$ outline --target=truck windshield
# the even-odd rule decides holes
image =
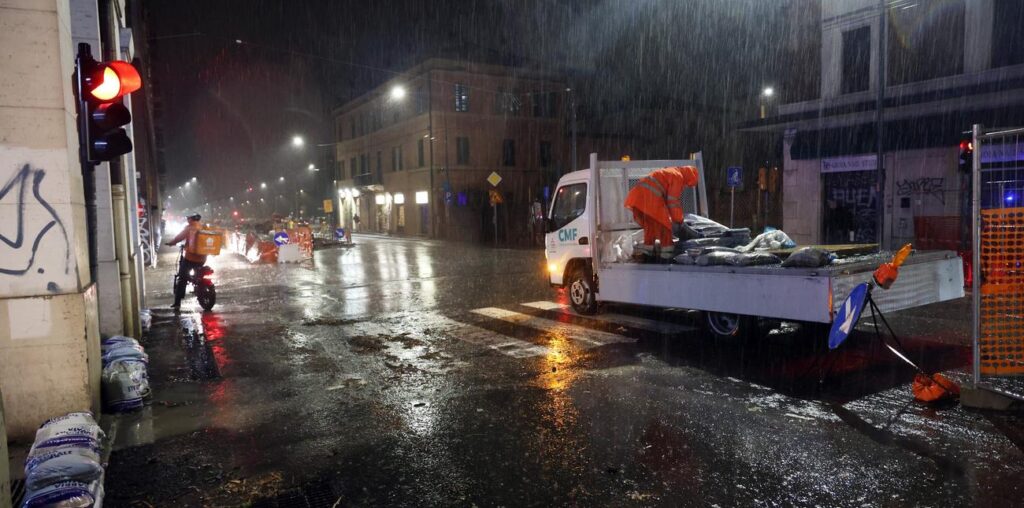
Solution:
[[[585,183],[565,185],[557,191],[551,219],[553,224],[554,229],[558,229],[566,225],[581,215],[585,212],[587,188]]]

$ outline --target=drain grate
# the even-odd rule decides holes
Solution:
[[[334,508],[339,498],[332,488],[330,483],[322,482],[309,485],[283,493],[277,496],[256,501],[251,505],[254,508]],[[336,505],[341,507],[341,502]]]
[[[25,494],[25,480],[14,480],[11,484],[12,501],[11,506],[13,507],[17,507],[21,506],[22,501]]]

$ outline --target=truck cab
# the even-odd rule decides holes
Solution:
[[[561,178],[555,191],[551,205],[545,238],[545,253],[550,284],[557,287],[569,286],[570,298],[580,304],[594,299],[593,274],[590,268],[592,255],[593,195],[590,186],[590,170],[586,169],[567,174]]]

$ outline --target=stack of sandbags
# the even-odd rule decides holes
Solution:
[[[103,493],[103,467],[100,457],[104,435],[90,412],[75,412],[46,421],[39,429],[25,462],[26,491],[22,508],[60,507],[81,508],[98,507],[102,505]]]
[[[113,412],[128,412],[142,408],[151,395],[148,376],[148,356],[141,345],[133,338],[122,336],[115,336],[101,341],[102,361],[102,377],[103,399],[106,410]]]

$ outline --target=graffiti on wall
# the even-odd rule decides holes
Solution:
[[[875,190],[876,180],[876,171],[849,171],[848,172],[828,173],[823,175],[824,179],[826,199],[834,201],[837,207],[848,214],[854,234],[853,241],[859,243],[868,243],[877,241],[877,194]]]
[[[37,274],[45,274],[45,268],[36,264],[42,241],[49,235],[58,235],[62,240],[64,248],[63,266],[64,274],[68,274],[71,264],[71,254],[69,237],[63,222],[55,210],[41,195],[40,187],[46,176],[46,170],[35,168],[26,163],[0,189],[0,202],[14,202],[16,211],[13,223],[15,233],[12,237],[0,232],[0,240],[6,248],[4,254],[0,256],[0,276],[9,276],[20,277],[34,269]],[[37,219],[29,221],[27,210],[35,217],[40,213],[33,207],[40,207],[44,218],[41,222]],[[59,289],[53,281],[46,286],[49,291],[55,291]],[[10,228],[5,233],[11,233]]]
[[[915,179],[906,179],[896,182],[896,192],[897,196],[908,196],[919,195],[930,196],[934,198],[944,205],[945,201],[944,185],[945,181],[945,177],[923,177]]]

